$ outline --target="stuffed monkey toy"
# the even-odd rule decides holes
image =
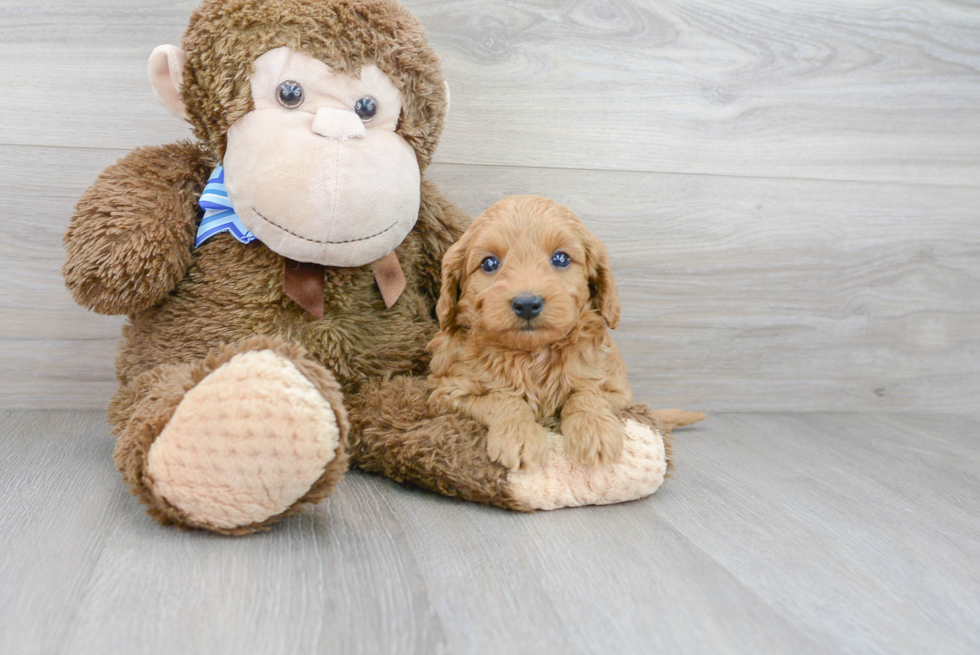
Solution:
[[[487,458],[485,428],[467,418],[432,414],[426,405],[426,345],[436,331],[434,308],[440,289],[440,259],[469,221],[423,177],[442,129],[449,99],[438,61],[418,20],[393,0],[206,0],[193,14],[181,48],[161,45],[150,56],[149,74],[158,97],[170,112],[190,123],[197,141],[137,149],[104,171],[80,199],[66,235],[65,282],[77,302],[94,312],[127,315],[116,362],[119,386],[107,413],[117,442],[114,459],[126,483],[160,523],[232,534],[252,533],[328,495],[350,465],[451,496],[520,511],[629,500],[650,494],[661,484],[668,462],[662,434],[691,417],[653,414],[641,406],[627,411],[627,442],[623,456],[610,466],[592,469],[570,462],[556,436],[547,463],[536,470],[511,471]]]

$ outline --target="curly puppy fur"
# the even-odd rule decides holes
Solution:
[[[609,464],[622,452],[623,434],[618,416],[632,401],[625,365],[608,331],[619,323],[620,308],[606,249],[565,206],[537,196],[515,196],[499,201],[480,216],[443,258],[443,286],[438,308],[440,330],[429,346],[433,353],[431,377],[435,388],[430,401],[434,407],[461,412],[487,426],[489,457],[510,468],[535,467],[543,461],[548,449],[547,431],[542,422],[560,416],[567,453],[588,465]],[[533,299],[536,314],[521,314],[518,309],[521,299]],[[571,263],[558,267],[551,262],[556,252],[569,256]],[[480,266],[486,261],[499,262],[499,269],[488,271]]]

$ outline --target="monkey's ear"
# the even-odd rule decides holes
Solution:
[[[178,47],[171,45],[161,45],[154,49],[150,56],[148,64],[148,74],[156,95],[163,106],[173,115],[183,120],[188,120],[185,106],[180,94],[183,69],[186,59],[186,53]]]
[[[586,256],[591,299],[593,306],[611,329],[615,329],[619,325],[621,310],[617,290],[610,267],[607,249],[601,242],[592,235],[587,241]]]
[[[460,240],[447,250],[442,261],[442,274],[440,295],[436,308],[440,329],[451,333],[456,331],[456,312],[465,265],[468,256],[469,242],[468,233],[464,233]]]

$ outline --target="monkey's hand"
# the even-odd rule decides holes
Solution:
[[[153,305],[171,291],[184,276],[190,261],[194,237],[200,213],[197,202],[214,164],[194,143],[182,142],[165,146],[139,148],[105,170],[79,200],[64,240],[68,257],[62,271],[67,286],[78,304],[101,314],[129,314]]]

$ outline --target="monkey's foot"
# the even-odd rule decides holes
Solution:
[[[509,489],[516,500],[532,509],[549,510],[565,507],[611,504],[643,498],[655,492],[662,484],[666,473],[667,461],[663,435],[656,430],[633,419],[625,419],[624,424],[624,447],[620,457],[607,466],[591,467],[575,461],[566,453],[562,436],[553,432],[549,434],[551,446],[547,461],[542,467],[531,470],[511,471],[508,475]]]
[[[153,442],[147,455],[144,481],[155,499],[167,506],[168,514],[182,524],[232,534],[241,534],[261,529],[302,502],[314,502],[327,495],[346,468],[337,411],[307,376],[290,360],[271,350],[252,350],[238,353],[210,373],[184,395],[165,428]]]

